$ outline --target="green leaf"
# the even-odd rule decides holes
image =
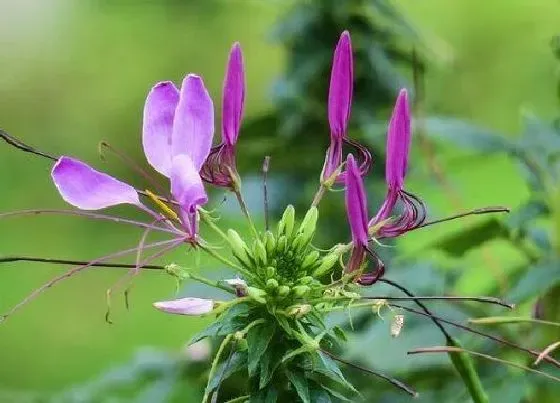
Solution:
[[[333,332],[336,337],[342,341],[345,342],[348,340],[346,334],[343,329],[339,326],[334,326],[332,329]]]
[[[509,293],[506,299],[518,303],[539,295],[544,295],[546,291],[560,282],[560,261],[556,259],[552,259],[539,263],[531,268],[521,277],[517,283]]]
[[[448,352],[450,358],[454,366],[459,373],[472,398],[474,403],[489,403],[489,399],[483,387],[475,367],[471,356],[464,352]],[[462,346],[458,340],[454,338],[448,341],[448,346],[453,347],[462,348]]]
[[[253,377],[263,356],[264,356],[267,349],[273,337],[277,327],[273,324],[262,324],[253,327],[249,330],[246,337],[248,348],[248,365],[249,377]]]
[[[528,202],[517,208],[509,214],[507,220],[505,220],[506,225],[512,229],[516,230],[521,229],[525,227],[532,221],[541,216],[549,213],[549,209],[545,202],[541,200],[532,200]]]
[[[233,306],[220,315],[217,320],[198,333],[193,336],[189,343],[190,345],[207,337],[223,336],[245,328],[249,322],[248,318],[250,309],[247,304],[240,303]]]
[[[426,126],[428,134],[435,139],[451,140],[456,144],[463,147],[469,147],[479,151],[492,152],[513,152],[518,147],[503,135],[491,131],[471,124],[459,119],[439,117],[433,117],[426,120]]]
[[[341,371],[336,362],[327,355],[322,352],[318,352],[318,353],[314,355],[313,370],[318,373],[322,374],[341,385],[346,389],[354,393],[359,393],[354,387],[354,386],[347,381]]]
[[[489,219],[466,229],[446,237],[442,240],[436,243],[434,247],[441,250],[454,257],[461,257],[467,252],[482,245],[490,240],[498,238],[506,238],[508,235],[508,231],[500,220],[496,219]]]
[[[245,368],[247,364],[247,354],[240,352],[234,352],[230,357],[221,363],[219,365],[212,379],[209,379],[206,389],[207,392],[217,389],[221,382],[225,380],[234,373],[241,370]]]
[[[303,403],[313,403],[310,399],[310,394],[308,385],[307,380],[304,373],[299,373],[297,374],[289,370],[286,370],[285,373],[287,377],[290,381],[296,390],[298,396],[302,399]]]
[[[318,387],[311,388],[310,391],[310,398],[313,403],[332,403],[332,401],[330,397],[328,392],[324,390],[324,388],[320,386],[316,386]]]
[[[270,381],[274,373],[280,364],[283,353],[282,346],[278,346],[281,348],[269,348],[266,354],[261,358],[260,363],[260,369],[259,388],[261,389],[265,387]]]

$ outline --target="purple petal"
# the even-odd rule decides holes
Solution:
[[[201,179],[198,170],[189,156],[183,154],[173,158],[170,181],[171,183],[171,192],[174,198],[179,204],[181,209],[180,214],[183,223],[189,233],[192,236],[196,235],[196,207],[205,204],[208,199]]]
[[[353,87],[353,66],[351,40],[348,31],[344,31],[341,35],[335,50],[333,60],[330,83],[328,101],[328,117],[331,130],[331,135],[341,138],[346,134],[348,122],[350,117]]]
[[[222,124],[222,137],[224,142],[230,145],[236,144],[239,133],[240,125],[243,115],[245,92],[245,83],[243,59],[242,52],[239,43],[235,43],[232,48],[229,57],[223,89]]]
[[[132,204],[141,206],[137,192],[133,187],[106,174],[95,170],[88,165],[78,160],[68,157],[63,156],[54,165],[51,175],[56,186],[63,199],[67,202],[82,210],[96,210],[120,204]]]
[[[386,180],[389,187],[396,190],[402,189],[407,168],[411,134],[410,119],[407,91],[403,88],[398,96],[388,128],[387,149]]]
[[[144,108],[143,129],[143,146],[146,157],[149,163],[153,166],[155,170],[168,177],[170,173],[172,154],[171,144],[173,128],[173,122],[176,108],[179,101],[179,92],[173,83],[168,81],[156,84],[149,93],[146,100]]]
[[[367,245],[368,241],[368,221],[367,200],[362,179],[359,168],[352,154],[349,154],[347,158],[346,183],[345,195],[347,215],[351,230],[353,241],[356,245]]]
[[[180,299],[167,301],[156,302],[152,305],[159,310],[168,313],[184,315],[200,315],[208,313],[212,311],[214,307],[214,303],[212,300],[197,298],[184,298]]]
[[[201,78],[193,74],[190,74],[185,77],[182,84],[179,101],[174,118],[172,140],[172,152],[173,156],[184,154],[188,155],[191,159],[198,173],[210,150],[214,129],[214,114],[212,101],[207,91]]]

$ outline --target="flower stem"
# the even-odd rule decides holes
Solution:
[[[199,247],[211,256],[228,266],[232,268],[246,276],[250,278],[254,277],[252,273],[219,254],[212,249],[206,246],[199,244]]]
[[[250,215],[248,208],[238,187],[234,187],[233,191],[235,194],[242,212],[245,216],[249,224],[251,230],[256,240],[259,238],[258,233]]]
[[[317,207],[320,202],[322,199],[327,189],[327,188],[322,182],[314,197],[312,202],[311,207]]]

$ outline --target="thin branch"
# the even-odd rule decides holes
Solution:
[[[391,303],[390,306],[402,309],[412,313],[436,319],[441,322],[480,336],[482,336],[499,343],[527,353],[535,357],[539,357],[540,353],[541,352],[521,346],[507,340],[501,338],[472,328],[434,315],[429,315],[425,313],[406,306]],[[559,368],[560,368],[560,362],[546,355],[543,359]]]
[[[49,159],[53,161],[57,161],[59,157],[56,157],[45,152],[39,150],[25,143],[13,136],[7,133],[7,132],[0,128],[0,136],[5,142],[14,147],[22,151],[26,152]]]
[[[265,230],[269,231],[269,207],[268,192],[267,181],[270,163],[270,156],[265,156],[263,163],[262,169],[263,179],[262,178],[263,184],[263,192],[264,210]]]
[[[510,366],[517,368],[522,369],[529,372],[535,373],[553,380],[560,382],[560,378],[554,376],[549,374],[542,371],[536,370],[515,362],[504,360],[496,357],[481,353],[456,347],[436,346],[435,347],[421,348],[415,349],[407,352],[408,355],[420,354],[425,353],[449,353],[453,352],[460,353],[465,353],[480,357],[492,361],[501,363]]]
[[[560,341],[558,341],[546,347],[539,355],[537,359],[533,364],[535,366],[539,364],[545,357],[549,356],[549,354],[555,350],[559,347],[560,347]]]
[[[87,261],[73,260],[62,259],[46,258],[33,257],[27,256],[9,256],[5,257],[0,257],[0,264],[3,263],[23,261],[45,263],[53,264],[72,265],[85,265],[89,263]],[[133,269],[138,265],[134,264],[113,263],[93,263],[89,265],[92,267],[119,268],[129,268]],[[145,269],[158,270],[165,270],[165,267],[160,265],[152,265],[148,264],[141,267]]]
[[[323,349],[321,349],[321,352],[327,355],[331,358],[348,366],[383,379],[391,384],[407,393],[416,399],[419,395],[418,392],[411,387],[402,382],[383,373],[366,368],[359,365],[342,359]]]

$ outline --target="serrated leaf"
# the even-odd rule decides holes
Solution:
[[[248,348],[248,365],[249,377],[253,377],[259,365],[260,361],[264,355],[273,337],[277,327],[273,324],[262,324],[253,327],[249,330],[246,337]]]
[[[454,234],[447,236],[442,240],[435,243],[434,247],[445,252],[454,257],[461,257],[467,252],[482,245],[491,240],[499,238],[506,238],[508,235],[508,231],[500,220],[495,219],[491,219],[475,225]]]
[[[229,358],[221,362],[218,367],[212,379],[209,379],[206,389],[206,391],[212,391],[216,389],[219,385],[219,384],[225,380],[234,373],[241,370],[245,368],[247,364],[247,354],[242,352],[234,352]]]
[[[289,370],[286,370],[285,373],[287,377],[294,387],[299,397],[302,399],[303,403],[313,403],[310,399],[310,394],[307,379],[303,373],[297,374]]]
[[[332,329],[333,332],[335,336],[339,339],[344,342],[347,342],[348,339],[345,332],[344,331],[340,326],[334,326]]]
[[[547,290],[560,283],[560,261],[555,259],[542,262],[528,269],[526,273],[521,277],[513,288],[509,293],[506,299],[517,303],[522,302],[530,298],[545,294]]]
[[[489,399],[483,387],[475,367],[472,357],[468,354],[464,352],[450,352],[448,354],[455,368],[460,375],[463,382],[467,388],[474,403],[489,403]],[[452,338],[448,343],[448,346],[453,347],[462,348],[462,346],[457,339]]]
[[[491,131],[474,125],[462,120],[458,119],[439,117],[432,117],[425,120],[425,126],[429,135],[435,139],[449,140],[462,147],[469,147],[476,150],[488,152],[512,152],[518,147],[503,135]]]
[[[325,391],[322,387],[318,386],[317,387],[310,389],[310,398],[313,403],[332,403],[332,401],[327,391]]]
[[[336,362],[327,355],[322,352],[318,352],[315,356],[314,365],[313,370],[318,373],[322,374],[326,376],[330,379],[338,383],[348,390],[354,393],[358,393],[354,386],[347,381],[341,371]]]
[[[276,370],[280,365],[283,352],[281,348],[269,348],[268,353],[263,356],[260,361],[260,365],[259,388],[261,389],[267,386],[273,375]]]
[[[235,305],[220,315],[216,321],[212,323],[204,329],[193,336],[192,337],[189,343],[190,344],[196,343],[204,338],[209,337],[223,336],[243,329],[249,323],[248,318],[250,309],[248,305],[240,303]]]

